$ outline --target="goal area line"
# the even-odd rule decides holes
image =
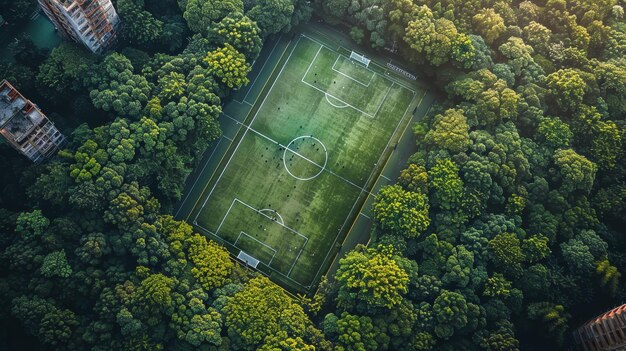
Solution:
[[[287,58],[282,65],[276,78],[266,84],[271,84],[265,96],[259,96],[263,99],[255,101],[254,105],[258,105],[258,107],[254,113],[254,115],[249,123],[249,125],[242,121],[239,124],[243,125],[245,129],[233,151],[232,145],[228,148],[233,152],[230,155],[228,160],[221,171],[216,171],[222,173],[215,173],[207,183],[207,186],[212,186],[209,184],[215,181],[209,193],[204,200],[200,209],[196,206],[195,208],[197,212],[194,218],[193,224],[205,232],[210,234],[234,248],[234,250],[230,250],[232,257],[242,261],[240,256],[247,255],[254,259],[258,259],[252,251],[248,250],[243,250],[240,246],[244,237],[246,238],[245,240],[251,239],[264,247],[263,255],[269,258],[269,254],[273,255],[270,260],[264,259],[267,263],[260,260],[258,264],[261,264],[258,269],[260,273],[270,276],[270,277],[275,274],[277,280],[284,280],[285,283],[290,285],[293,284],[297,287],[300,287],[308,290],[319,277],[324,267],[328,265],[329,259],[334,254],[334,248],[337,242],[343,237],[340,233],[346,229],[350,222],[350,218],[354,217],[353,213],[360,200],[362,199],[363,193],[369,195],[376,196],[364,188],[365,185],[359,186],[340,176],[329,169],[325,169],[333,175],[337,176],[348,183],[355,186],[362,191],[356,198],[349,213],[346,216],[337,234],[326,252],[325,256],[319,265],[315,264],[313,267],[319,266],[318,267],[317,271],[310,270],[302,271],[303,277],[308,277],[314,274],[314,276],[308,284],[294,280],[291,276],[295,267],[299,261],[304,251],[308,244],[309,238],[297,231],[287,226],[284,220],[276,222],[283,227],[293,232],[304,240],[304,241],[287,272],[287,264],[280,266],[281,270],[280,271],[269,266],[275,261],[275,257],[279,257],[277,249],[262,241],[257,240],[244,231],[240,231],[239,235],[233,242],[220,236],[219,233],[224,222],[232,209],[233,203],[237,202],[252,209],[262,215],[271,220],[273,215],[270,211],[272,209],[257,209],[241,200],[235,197],[229,208],[220,223],[218,229],[214,232],[198,224],[198,220],[206,211],[206,206],[214,191],[221,182],[225,171],[231,166],[230,163],[233,158],[238,154],[238,149],[241,145],[243,140],[247,137],[248,131],[253,131],[252,135],[257,134],[271,142],[273,139],[251,128],[257,118],[261,113],[268,97],[272,95],[276,89],[274,89],[275,84],[283,76],[283,72],[288,64],[293,61],[292,56],[297,49],[302,37],[306,38],[317,43],[319,42],[305,35],[301,35],[295,43],[291,42],[292,45],[294,45],[291,49]],[[372,74],[369,81],[366,85],[361,81],[342,72],[337,69],[338,62],[343,58],[340,57],[346,58],[346,55],[332,49],[325,45],[322,44],[318,50],[318,55],[322,47],[329,50],[334,54],[338,55],[332,67],[329,67],[331,62],[325,63],[326,69],[330,68],[335,72],[342,75],[358,84],[369,88],[369,87],[376,75],[383,77],[392,84],[388,88],[385,94],[373,115],[370,113],[366,113],[348,103],[312,85],[312,87],[324,94],[327,98],[325,99],[334,99],[341,103],[346,103],[346,107],[350,107],[368,117],[374,117],[381,111],[382,107],[388,99],[389,95],[394,86],[401,86],[402,88],[407,89],[401,93],[406,94],[408,99],[410,96],[407,91],[413,92],[413,97],[407,106],[407,112],[414,102],[417,94],[416,91],[396,82],[395,80],[385,76],[385,75],[372,70],[373,69],[365,67]],[[400,119],[387,144],[378,157],[379,162],[388,150],[390,141],[396,134],[398,129],[406,120],[407,113],[406,110],[401,119]],[[288,151],[296,154],[314,165],[320,167],[320,165],[313,161],[301,155],[295,151],[291,150]],[[377,169],[374,168],[367,178],[366,184],[368,184]],[[367,74],[359,74],[362,72],[358,72],[357,77],[366,78]],[[239,122],[238,120],[224,113],[223,114],[228,118]],[[326,244],[331,242],[329,236],[328,240],[324,240],[324,248]],[[308,71],[310,69],[315,60],[315,59],[309,63]],[[378,96],[382,96],[382,89],[378,88],[379,91]],[[311,86],[311,84],[305,82],[303,76],[302,80],[304,84]],[[250,242],[246,242],[246,244],[251,244],[250,248],[255,246]],[[225,204],[219,206],[221,209],[225,208]],[[396,91],[402,91],[397,87],[396,87]],[[299,276],[301,271],[296,270]],[[263,65],[268,64],[269,58],[268,60]],[[287,257],[293,257],[291,253]],[[425,96],[428,91],[424,91]],[[215,180],[215,176],[217,176],[217,180]],[[208,225],[213,227],[215,225]],[[309,246],[309,250],[311,250],[310,245]],[[304,256],[308,255],[306,252]],[[304,66],[305,62],[301,65]],[[285,50],[288,50],[288,46]],[[290,218],[284,218],[288,220]]]
[[[200,225],[197,221],[200,214],[204,209],[204,205],[200,210],[194,220],[194,224],[196,225],[237,249],[244,251],[244,250],[236,245],[242,233],[275,252],[274,255],[275,257],[277,250],[263,242],[254,238],[244,231],[240,231],[238,238],[233,242],[223,237],[219,233],[223,225],[230,213],[234,205],[238,203],[263,216],[270,221],[284,228],[304,240],[300,245],[300,249],[297,255],[294,259],[287,273],[282,272],[270,267],[270,265],[274,258],[268,263],[261,262],[270,269],[289,278],[293,269],[297,263],[308,243],[309,238],[298,231],[278,221],[264,213],[268,209],[258,209],[235,197],[231,203],[227,211],[224,215],[216,231],[214,232]],[[248,252],[251,256],[255,253]]]

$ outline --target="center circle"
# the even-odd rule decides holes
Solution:
[[[324,170],[328,160],[327,150],[324,144],[318,139],[310,135],[308,136],[300,136],[292,140],[285,148],[283,155],[283,161],[286,171],[293,177],[299,180],[305,181],[313,179],[320,175]],[[309,172],[305,169],[304,171],[297,169],[292,162],[295,157],[296,162],[302,162],[308,167],[317,169],[314,172]],[[323,151],[323,163],[318,162],[315,160],[316,153],[319,153]]]

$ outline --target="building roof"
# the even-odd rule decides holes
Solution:
[[[9,83],[5,79],[0,84],[0,129],[9,132],[18,143],[35,127],[45,117],[34,104],[25,98]]]

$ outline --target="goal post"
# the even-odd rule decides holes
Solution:
[[[367,67],[368,67],[371,60],[365,57],[365,56],[354,51],[352,51],[350,57],[352,59],[363,64]]]

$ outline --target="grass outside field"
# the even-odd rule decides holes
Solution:
[[[211,179],[205,192],[193,211],[194,224],[223,243],[236,255],[241,250],[260,261],[259,269],[298,290],[306,291],[329,258],[328,254],[350,226],[350,215],[354,208],[369,192],[365,187],[383,152],[404,118],[410,118],[411,110],[426,92],[402,85],[372,71],[314,40],[303,36],[289,50],[288,58],[274,82],[267,82],[271,87],[267,95],[255,103],[256,112],[240,141],[232,144],[233,152]],[[238,120],[245,120],[240,116],[224,116]]]

